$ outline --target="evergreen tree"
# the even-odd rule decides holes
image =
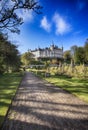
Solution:
[[[3,34],[0,34],[0,72],[7,71],[8,73],[9,70],[14,71],[12,70],[17,70],[20,66],[21,63],[20,58],[19,52],[16,45],[13,44],[9,41],[8,40]]]

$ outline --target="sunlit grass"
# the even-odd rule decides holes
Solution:
[[[45,78],[48,82],[55,84],[55,85],[60,87],[68,91],[77,96],[81,99],[87,102],[88,102],[88,80],[87,79],[83,79],[71,78],[67,77],[62,75],[63,76],[53,76]]]
[[[2,123],[7,112],[9,105],[10,105],[13,98],[15,94],[20,82],[23,75],[20,73],[13,73],[9,74],[4,74],[1,76],[0,77],[0,127]]]

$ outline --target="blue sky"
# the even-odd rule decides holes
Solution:
[[[18,15],[23,17],[24,21],[24,24],[20,26],[21,33],[19,34],[21,35],[15,34],[9,34],[10,40],[14,42],[16,44],[20,46],[18,48],[21,54],[25,52],[29,49],[34,49],[40,47],[40,48],[49,47],[52,43],[52,42],[59,47],[64,47],[64,51],[65,50],[71,49],[69,48],[74,45],[83,46],[85,42],[88,37],[88,0],[39,0],[40,5],[44,6],[43,7],[42,12],[43,13],[39,15],[30,10],[30,12],[24,11],[19,12]]]

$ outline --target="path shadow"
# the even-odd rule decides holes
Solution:
[[[31,120],[27,121],[23,121],[14,119],[10,119],[8,118],[4,125],[3,124],[2,130],[88,130],[88,125],[86,124],[88,124],[87,120],[77,119],[71,119],[63,117],[58,117],[56,116],[43,114],[34,112],[34,113],[31,114],[35,116],[33,117],[37,117],[36,118],[35,122],[29,121]],[[41,123],[38,123],[39,119]]]
[[[61,102],[54,100],[54,95],[53,98],[47,97],[47,95],[52,97],[52,95],[65,94],[70,94],[57,87],[54,87],[46,82],[40,81],[37,77],[35,83],[32,77],[29,77],[31,78],[26,77],[24,82],[20,86],[16,96],[14,99],[14,102],[13,102],[7,117],[6,117],[2,130],[88,130],[88,108],[88,104],[86,104],[82,102],[81,101],[79,105],[79,99],[78,102],[70,103],[72,102],[63,102],[63,101],[65,97],[60,97],[62,98],[62,102]]]

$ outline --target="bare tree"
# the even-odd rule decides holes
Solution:
[[[23,23],[23,19],[17,15],[17,10],[23,10],[21,9],[28,10],[32,10],[37,13],[39,14],[41,10],[42,7],[41,7],[37,1],[33,0],[0,0],[0,32],[1,32],[6,29],[10,30],[10,31],[15,33],[19,33],[20,31],[18,28],[18,26],[22,24]]]

